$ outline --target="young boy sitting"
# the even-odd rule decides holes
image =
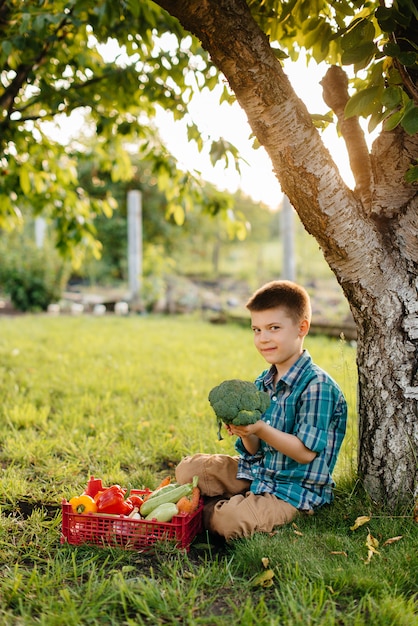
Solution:
[[[240,457],[219,454],[197,454],[183,459],[176,469],[176,480],[180,483],[191,482],[193,475],[198,475],[201,492],[205,497],[204,522],[206,529],[222,536],[227,540],[250,536],[256,532],[271,532],[275,526],[286,524],[294,519],[299,512],[312,513],[317,508],[332,501],[334,483],[331,476],[346,430],[347,406],[343,394],[334,380],[314,363],[303,344],[310,327],[311,309],[309,296],[303,288],[289,281],[272,281],[255,292],[246,305],[250,312],[255,346],[270,366],[254,381],[258,389],[268,392],[271,399],[270,406],[256,423],[243,426],[226,425],[227,432],[238,437],[235,446]]]

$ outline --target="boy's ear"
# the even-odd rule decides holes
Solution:
[[[301,321],[300,326],[300,336],[304,337],[308,334],[310,326],[309,321],[306,319],[305,319]]]

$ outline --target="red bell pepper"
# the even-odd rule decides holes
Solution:
[[[141,507],[144,501],[143,498],[136,494],[130,494],[128,500],[132,502],[133,506],[139,508]]]
[[[99,491],[103,491],[104,487],[102,484],[102,480],[100,478],[96,478],[93,476],[91,476],[84,491],[84,494],[88,495],[94,498]]]
[[[125,500],[126,489],[122,489],[119,485],[112,485],[112,486],[98,493],[95,498],[98,513],[118,514],[127,515],[135,508],[128,498]]]

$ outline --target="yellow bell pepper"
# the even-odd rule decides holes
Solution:
[[[72,511],[75,513],[80,513],[82,514],[91,512],[93,513],[97,512],[97,507],[96,503],[92,497],[83,493],[82,495],[74,497],[70,499],[69,503],[72,507]]]

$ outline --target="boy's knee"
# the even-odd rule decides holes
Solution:
[[[244,500],[245,495],[237,495],[230,499],[224,499],[217,502],[214,506],[209,519],[207,517],[207,526],[209,530],[225,538],[227,541],[241,537],[248,537],[252,535],[254,531],[254,524],[247,521],[245,514],[243,515],[239,508],[239,504]]]
[[[175,473],[177,482],[184,484],[192,481],[194,476],[198,476],[198,485],[203,496],[232,495],[245,489],[249,483],[240,479],[236,478],[238,466],[238,459],[229,455],[197,453],[197,454],[184,458],[177,467]]]
[[[244,495],[236,495],[228,500],[222,500],[214,505],[212,514],[206,523],[208,529],[222,536],[227,540],[243,537],[250,537],[257,532],[272,532],[274,528],[291,522],[297,515],[297,509],[288,503],[280,500],[271,494],[258,495],[248,492]]]
[[[204,473],[204,470],[207,459],[210,455],[198,453],[194,455],[185,457],[176,467],[175,474],[176,481],[181,484],[192,482],[194,476],[199,476],[199,486],[202,487],[202,482],[201,478]]]
[[[178,483],[183,484],[190,482],[189,477],[191,470],[192,472],[191,465],[191,459],[194,457],[186,457],[180,461],[180,463],[176,466],[175,473],[175,478]],[[192,476],[193,479],[193,473]]]

